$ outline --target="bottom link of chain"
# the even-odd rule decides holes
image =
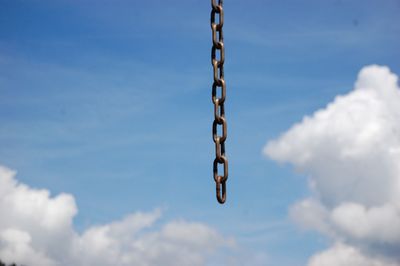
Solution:
[[[221,182],[223,183],[217,182],[216,183],[216,196],[219,203],[221,204],[225,203],[226,199],[226,182]]]

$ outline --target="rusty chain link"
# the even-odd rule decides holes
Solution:
[[[213,140],[215,144],[216,156],[213,165],[213,174],[216,185],[216,194],[218,202],[222,204],[226,201],[226,182],[228,178],[228,161],[225,154],[225,141],[227,137],[227,124],[225,116],[225,111],[224,104],[226,96],[226,85],[224,77],[224,72],[225,50],[223,39],[223,27],[224,21],[223,0],[215,0],[211,0],[212,9],[211,14],[212,44],[211,59],[213,70],[212,100],[214,106],[214,119],[212,128]],[[218,166],[223,165],[223,175],[218,174]],[[221,132],[222,135],[218,135],[218,131],[219,127]]]

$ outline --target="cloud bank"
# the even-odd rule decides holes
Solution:
[[[321,232],[333,240],[333,244],[331,248],[313,256],[309,261],[309,266],[400,266],[400,90],[397,76],[384,66],[371,65],[363,68],[359,73],[354,89],[346,95],[338,96],[324,108],[315,112],[312,116],[306,117],[299,123],[294,125],[276,140],[268,142],[264,149],[264,154],[280,163],[291,163],[299,172],[308,176],[311,196],[297,203],[291,207],[290,213],[294,220],[306,228]]]
[[[0,259],[8,263],[14,262],[29,266],[58,266],[73,265],[82,266],[95,265],[99,266],[164,265],[208,265],[208,260],[218,252],[224,249],[234,249],[235,245],[233,240],[224,237],[215,230],[201,223],[188,222],[181,220],[171,221],[159,226],[155,223],[163,216],[160,210],[147,213],[134,213],[120,220],[108,224],[90,227],[80,234],[73,229],[73,219],[78,211],[74,197],[68,194],[60,194],[52,198],[48,190],[31,188],[24,184],[19,183],[15,178],[15,172],[5,167],[0,166]]]

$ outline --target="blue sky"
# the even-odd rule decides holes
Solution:
[[[288,206],[309,194],[306,177],[296,173],[289,167],[280,165],[264,157],[262,150],[267,141],[277,137],[294,123],[330,102],[336,95],[350,92],[358,72],[366,64],[388,65],[394,73],[400,73],[400,2],[395,0],[371,1],[225,1],[226,78],[228,87],[226,107],[228,126],[227,152],[230,162],[227,203],[221,206],[216,202],[212,175],[213,145],[211,134],[213,111],[211,96],[212,68],[210,63],[211,33],[209,23],[210,1],[12,1],[0,0],[0,147],[0,164],[18,171],[18,180],[37,188],[48,188],[54,195],[63,192],[74,194],[80,211],[75,220],[75,227],[80,231],[94,224],[106,223],[138,210],[149,211],[162,207],[165,213],[164,219],[183,219],[203,222],[236,239],[244,248],[267,255],[274,265],[304,265],[312,254],[326,247],[327,240],[315,234],[302,231],[287,218]]]

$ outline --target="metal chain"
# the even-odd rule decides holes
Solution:
[[[212,128],[213,140],[215,144],[216,156],[213,165],[213,174],[216,185],[216,194],[218,202],[222,204],[226,201],[226,182],[228,178],[228,161],[225,152],[225,141],[227,137],[227,124],[225,116],[225,111],[224,104],[226,96],[226,85],[224,77],[224,72],[225,50],[223,39],[223,29],[224,19],[223,0],[215,0],[211,0],[212,9],[211,14],[212,44],[211,59],[213,70],[212,99],[214,106],[214,119]],[[218,174],[218,166],[221,165],[223,169],[223,175]],[[218,135],[218,129],[220,129],[222,135]]]

